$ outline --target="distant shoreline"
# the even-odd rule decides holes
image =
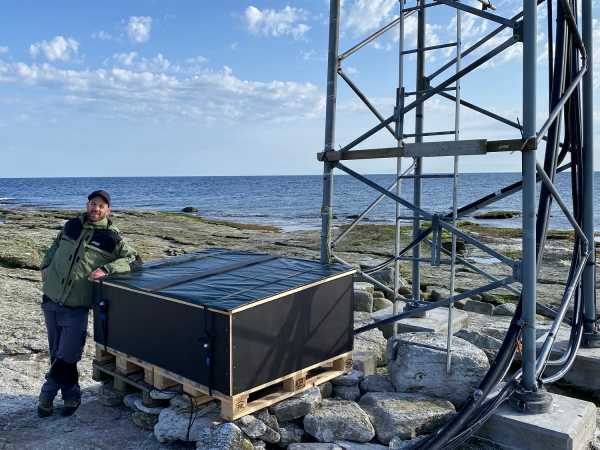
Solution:
[[[117,218],[119,214],[127,215],[151,213],[155,214],[176,215],[199,220],[217,225],[224,225],[242,229],[251,229],[267,231],[288,232],[315,231],[321,226],[305,227],[291,226],[287,227],[275,221],[269,221],[267,217],[259,221],[230,220],[232,218],[222,218],[180,211],[143,208],[115,208],[112,212]],[[501,224],[505,220],[510,220],[509,218],[495,219],[475,219],[469,217],[459,220],[459,228],[475,228],[480,232],[488,232],[492,235],[497,235],[505,231],[512,235],[517,232],[522,231],[522,227],[512,226],[508,223]],[[19,211],[52,213],[77,215],[84,212],[84,206],[80,209],[34,206],[22,206],[6,207],[0,203],[0,224],[4,223],[3,217],[6,212],[13,211]],[[367,220],[359,224],[364,227],[393,227],[393,222],[383,222]],[[339,229],[349,225],[354,220],[347,218],[342,221],[334,218],[334,227]],[[548,232],[567,236],[571,230],[555,228],[550,228]],[[400,226],[404,229],[410,228],[410,224],[407,222]],[[595,236],[600,237],[600,230],[595,231]]]

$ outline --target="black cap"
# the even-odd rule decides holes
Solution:
[[[95,197],[100,197],[104,199],[107,203],[110,208],[111,202],[111,197],[109,193],[104,190],[95,190],[97,191],[93,191],[88,197],[88,201]]]

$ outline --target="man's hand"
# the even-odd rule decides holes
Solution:
[[[41,273],[42,281],[45,281],[47,277],[48,270],[47,268],[43,268],[42,270],[41,268]]]
[[[107,274],[103,269],[99,268],[90,273],[88,277],[89,281],[95,281],[105,277]]]

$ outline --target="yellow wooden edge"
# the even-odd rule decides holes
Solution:
[[[277,383],[293,377],[298,374],[312,370],[342,358],[347,358],[352,356],[352,352],[347,352],[317,363],[255,387],[251,389],[231,396],[221,393],[220,391],[212,390],[212,397],[225,401],[234,401],[236,397],[248,396],[248,395]],[[128,358],[134,363],[146,368],[152,368],[154,372],[179,383],[183,385],[186,384],[203,392],[208,396],[209,388],[206,386],[155,365],[148,363],[119,351],[115,350],[108,346],[106,350],[110,353]],[[344,370],[330,370],[322,374],[318,374],[310,378],[310,380],[315,379],[322,375],[336,374],[327,379],[334,378],[344,373]],[[293,395],[306,389],[306,387],[298,391],[284,393]],[[105,347],[100,344],[95,345],[103,350]],[[307,380],[307,387],[314,386]]]
[[[239,396],[248,395],[277,383],[285,380],[303,372],[307,372],[339,359],[353,356],[352,355],[352,352],[347,352],[336,356],[312,365],[301,369],[297,371],[290,373],[278,378],[253,388],[231,396],[232,398]]]
[[[236,412],[235,412],[234,408],[228,408],[235,413],[222,418],[229,420],[234,420],[270,406],[281,401],[303,392],[315,386],[317,386],[337,377],[344,374],[346,371],[335,371],[331,370],[307,379],[306,384],[303,388],[292,391],[279,391],[248,403],[245,407]]]

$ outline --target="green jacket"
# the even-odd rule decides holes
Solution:
[[[134,261],[137,253],[122,240],[118,230],[107,217],[97,222],[87,222],[85,213],[82,216],[68,220],[47,252],[42,262],[42,268],[47,268],[48,272],[43,285],[43,293],[56,303],[71,307],[91,307],[93,303],[93,284],[88,279],[89,274],[100,267],[109,274],[130,271],[130,263]]]

